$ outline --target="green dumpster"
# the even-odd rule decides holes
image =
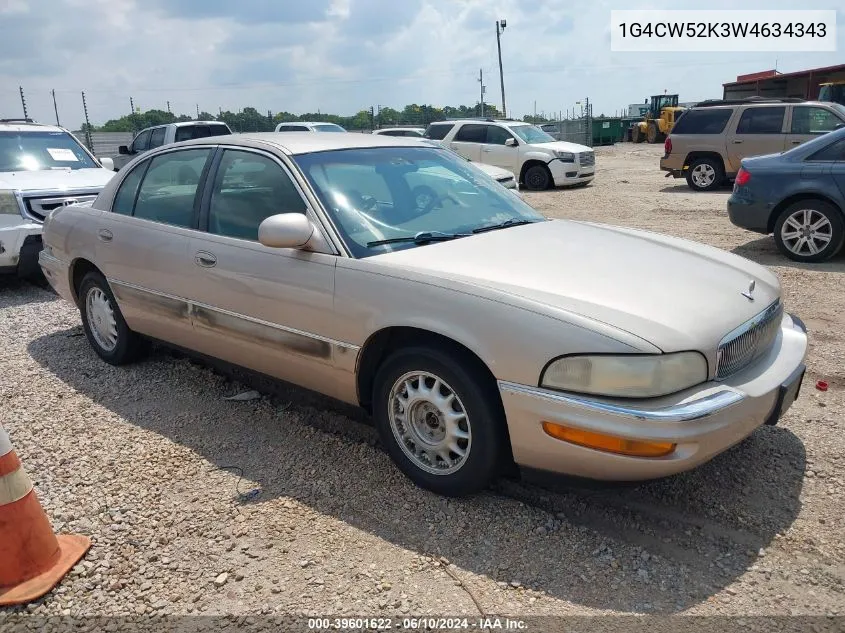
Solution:
[[[592,124],[592,132],[593,146],[610,145],[625,140],[627,126],[624,124],[624,120],[620,118],[594,118]]]

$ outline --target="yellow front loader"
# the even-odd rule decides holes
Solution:
[[[678,95],[656,95],[651,97],[650,107],[643,120],[634,124],[631,135],[631,140],[635,143],[646,141],[651,144],[662,142],[671,131],[677,119],[686,108],[678,106]]]

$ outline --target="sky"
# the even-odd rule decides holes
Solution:
[[[739,75],[774,68],[786,72],[845,63],[845,1],[823,3],[804,8],[837,9],[837,52],[777,53],[613,53],[610,49],[610,9],[659,9],[665,2],[541,0],[0,0],[0,117],[22,116],[18,86],[23,86],[30,117],[46,123],[55,121],[51,91],[55,89],[61,125],[76,129],[84,120],[81,92],[85,91],[89,117],[95,126],[130,112],[130,96],[142,110],[155,108],[196,115],[196,107],[212,113],[252,106],[262,111],[325,112],[349,115],[378,104],[399,109],[410,103],[444,105],[476,104],[479,97],[479,68],[483,71],[487,102],[501,106],[495,27],[496,19],[508,20],[501,41],[508,115],[518,117],[530,114],[570,110],[586,97],[594,104],[594,114],[610,115],[653,94],[678,93],[682,102],[722,97],[722,85]],[[794,0],[744,0],[742,9],[787,9],[796,7]],[[709,0],[706,9],[737,9],[736,1]],[[679,0],[670,4],[675,8],[701,8],[699,3]]]

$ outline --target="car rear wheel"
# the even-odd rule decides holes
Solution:
[[[539,191],[548,189],[551,181],[551,176],[545,165],[535,165],[527,169],[524,176],[524,183],[526,188],[533,191]]]
[[[845,240],[845,231],[842,214],[830,204],[820,200],[804,200],[792,204],[781,213],[774,228],[774,237],[779,250],[792,260],[802,262],[819,262],[827,260],[839,252]]]
[[[90,345],[103,360],[113,365],[120,365],[128,363],[136,359],[142,350],[143,344],[142,338],[128,328],[107,281],[100,273],[92,271],[86,274],[81,283],[78,292],[83,328]]]
[[[701,158],[694,160],[687,171],[686,177],[688,185],[691,189],[698,191],[711,191],[720,187],[724,180],[724,170],[720,162],[712,158]]]
[[[421,487],[446,496],[464,496],[483,490],[496,476],[504,444],[504,417],[494,388],[486,384],[487,379],[458,356],[436,348],[420,348],[402,349],[389,357],[379,369],[374,383],[373,404],[375,419],[381,438],[390,456],[404,474]]]

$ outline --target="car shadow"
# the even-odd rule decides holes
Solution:
[[[817,272],[834,272],[845,273],[845,249],[828,261],[816,263],[804,263],[793,261],[779,251],[772,235],[757,238],[731,249],[733,253],[752,260],[762,265],[771,266],[786,266],[799,269]]]
[[[58,300],[58,296],[45,280],[37,280],[31,281],[19,278],[15,275],[0,275],[0,308],[11,308],[26,304],[43,303]]]
[[[785,427],[763,427],[738,445],[694,471],[666,479],[638,484],[599,484],[562,478],[536,483],[504,478],[484,493],[465,499],[445,499],[416,487],[397,472],[383,451],[370,448],[379,444],[375,431],[359,410],[296,387],[216,362],[210,368],[220,374],[218,397],[209,397],[209,363],[156,345],[147,360],[120,369],[105,364],[92,352],[78,327],[34,339],[28,346],[29,355],[43,368],[80,393],[132,424],[182,445],[221,468],[236,464],[244,478],[261,486],[260,504],[276,498],[291,498],[403,548],[425,555],[446,557],[460,569],[503,583],[519,580],[524,587],[595,609],[671,614],[705,601],[745,573],[776,535],[790,528],[798,513],[806,459],[803,443]],[[222,400],[245,384],[266,394],[267,406]],[[181,380],[156,380],[156,393],[140,394],[133,387],[172,374],[179,363]],[[313,475],[328,467],[335,471],[330,486]],[[235,415],[249,419],[247,425],[232,424]],[[109,383],[106,393],[98,386]]]
[[[689,195],[701,193],[730,194],[732,193],[732,184],[727,184],[715,190],[707,192],[698,192],[691,189],[686,183],[682,184],[670,185],[661,188],[659,191],[663,193],[688,194]]]

